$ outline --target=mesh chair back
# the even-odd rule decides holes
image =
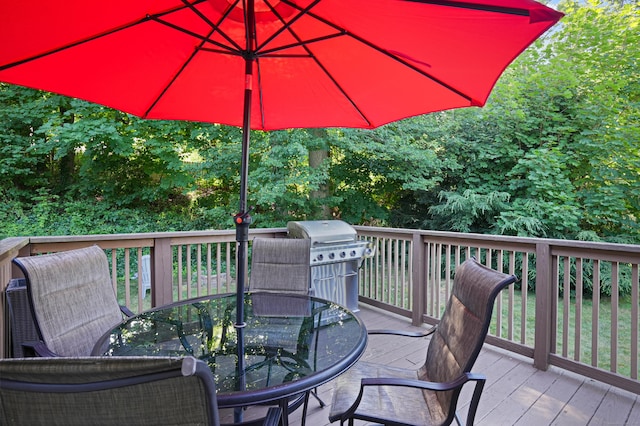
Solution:
[[[419,377],[424,380],[439,382],[448,382],[458,377],[464,372],[470,372],[478,356],[486,337],[491,319],[495,298],[504,287],[514,282],[516,278],[483,266],[474,259],[468,259],[456,269],[452,292],[440,322],[432,337],[428,348],[427,361],[420,370]],[[453,413],[459,390],[447,392],[424,393],[432,415],[439,412],[444,419]]]
[[[307,356],[309,352],[310,342],[314,329],[315,319],[312,313],[312,302],[306,297],[295,296],[284,298],[280,295],[269,293],[254,293],[252,297],[252,303],[251,307],[254,315],[251,320],[250,326],[245,329],[245,338],[249,347],[257,341],[263,349],[282,349],[293,353],[297,352],[301,355]],[[267,325],[263,319],[265,317],[270,317]]]
[[[13,260],[22,270],[26,279],[28,291],[39,333],[49,349],[60,356],[89,356],[95,343],[101,335],[123,319],[111,282],[107,257],[102,249],[96,246],[86,248],[38,256],[17,258]]]
[[[311,240],[304,239],[283,238],[279,239],[255,238],[252,245],[252,257],[250,281],[250,291],[259,291],[281,292],[308,295],[310,290],[310,248]]]
[[[204,362],[193,358],[127,357],[107,357],[61,358],[29,358],[0,360],[0,425],[60,425],[71,426],[128,424],[139,425],[219,425],[214,379],[210,369]]]

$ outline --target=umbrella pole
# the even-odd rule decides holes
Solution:
[[[239,211],[234,217],[236,229],[237,253],[237,303],[236,328],[244,327],[243,298],[244,291],[246,287],[248,263],[247,257],[249,236],[249,227],[252,221],[249,210],[247,208],[247,191],[249,153],[251,94],[252,96],[251,82],[251,74],[247,74],[247,82],[245,90],[242,143],[242,150],[240,182],[240,200]],[[252,68],[252,61],[247,59],[247,73],[251,72]]]
[[[245,9],[245,22],[247,46],[244,57],[245,61],[245,83],[243,113],[242,144],[240,184],[240,194],[239,211],[234,217],[236,228],[237,254],[237,311],[235,327],[239,330],[245,326],[244,317],[244,292],[246,285],[248,266],[247,256],[249,235],[249,226],[251,222],[251,217],[247,208],[247,189],[249,158],[249,150],[251,115],[252,87],[253,63],[255,59],[252,53],[253,49],[255,29],[254,0],[248,0]]]
[[[243,296],[246,284],[248,265],[247,257],[249,234],[249,226],[251,222],[251,217],[247,208],[247,189],[249,158],[249,150],[251,115],[252,87],[253,64],[254,58],[250,51],[253,45],[254,25],[254,0],[249,0],[246,9],[247,35],[247,52],[245,56],[245,80],[242,141],[239,212],[233,217],[236,226],[237,256],[237,313],[235,326],[239,328],[244,327],[244,309]]]
[[[248,253],[249,227],[252,220],[247,205],[247,190],[250,134],[250,116],[252,91],[251,82],[253,63],[252,59],[246,59],[246,83],[244,99],[241,170],[240,179],[240,200],[239,211],[234,217],[236,229],[237,253],[237,261],[236,317],[236,322],[233,326],[236,328],[238,356],[237,369],[237,382],[238,390],[245,390],[246,382],[244,374],[244,328],[246,324],[244,320],[244,291],[246,287],[248,264],[247,251]],[[234,420],[237,424],[242,421],[242,407],[235,410]]]
[[[239,211],[234,217],[236,228],[237,256],[236,323],[238,358],[237,366],[238,390],[244,390],[246,386],[244,359],[244,328],[246,324],[244,320],[244,291],[246,287],[246,282],[248,267],[248,253],[249,227],[252,221],[247,206],[247,188],[248,178],[250,133],[253,65],[254,58],[251,54],[255,31],[254,8],[254,0],[248,0],[246,8],[247,46],[247,52],[245,58],[245,82],[242,139],[242,146],[240,184],[240,194]],[[242,420],[242,407],[235,410],[234,421],[239,424]]]

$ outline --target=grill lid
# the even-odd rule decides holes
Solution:
[[[312,246],[331,244],[343,244],[356,241],[357,232],[352,226],[341,220],[323,220],[319,221],[292,221],[287,223],[288,235],[291,238],[303,238],[312,240]]]

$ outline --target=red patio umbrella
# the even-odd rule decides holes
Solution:
[[[22,0],[0,3],[0,81],[54,92],[95,102],[146,118],[188,120],[227,124],[243,127],[243,147],[239,212],[236,217],[238,248],[238,295],[244,290],[249,218],[246,203],[250,129],[267,130],[300,127],[348,127],[373,128],[406,117],[457,107],[482,106],[503,70],[531,43],[561,18],[562,14],[532,0],[114,0],[106,1],[82,0]],[[238,324],[242,324],[242,297],[238,297]]]

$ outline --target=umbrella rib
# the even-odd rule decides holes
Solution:
[[[201,12],[195,8],[194,4],[188,2],[188,0],[182,0],[183,3],[199,17],[214,30],[212,34],[217,33],[223,37],[239,51],[242,50],[242,47],[238,45],[235,41],[227,35],[224,31],[220,30],[219,26],[228,16],[231,11],[230,7],[222,16],[217,25],[212,21]]]
[[[447,83],[418,68],[397,55],[379,47],[337,25],[310,11],[310,7],[318,3],[314,2],[312,5],[304,9],[304,13],[335,29],[339,33],[304,41],[300,38],[290,26],[293,20],[287,25],[283,27],[280,31],[288,29],[298,42],[259,53],[261,57],[284,49],[300,45],[318,65],[327,76],[355,109],[362,116],[364,120],[371,124],[370,120],[366,116],[353,100],[332,75],[313,54],[308,48],[308,44],[342,36],[348,36],[364,44],[409,68],[456,94],[470,103],[474,105],[474,99]],[[297,7],[286,0],[281,0],[287,4]],[[303,58],[303,55],[298,56]]]
[[[135,26],[150,20],[148,16],[133,22],[125,25],[78,41],[58,47],[54,49],[26,58],[0,66],[0,71],[1,71],[49,56],[63,51],[98,39],[118,32]]]
[[[302,17],[309,14],[309,11],[318,4],[320,0],[316,0],[303,9],[296,5],[284,0],[283,3],[287,4],[292,7],[298,10],[299,14],[287,22],[285,22],[278,12],[267,2],[272,11],[277,17],[284,25],[257,47],[256,51],[260,51],[262,47],[266,46],[269,43],[283,32],[290,28],[293,23],[294,23]]]
[[[149,19],[153,20],[153,21],[166,26],[198,39],[204,42],[210,43],[219,47],[224,50],[228,52],[238,52],[231,47],[224,44],[211,39],[207,36],[203,36],[199,34],[177,25],[164,20],[156,16],[149,15]],[[209,34],[213,34],[213,32]]]
[[[307,11],[307,15],[333,28],[341,34],[339,35],[350,37],[371,48],[383,54],[422,75],[470,102],[473,103],[474,99],[447,83],[404,60],[397,55],[382,48],[356,35],[328,20],[310,11]],[[296,39],[300,40],[300,45],[306,49],[306,42],[301,41],[296,35]],[[290,3],[286,0],[281,0],[288,4]],[[420,0],[406,0],[409,1],[422,1]]]
[[[256,63],[258,79],[258,90],[259,106],[261,121],[261,125],[263,129],[265,126],[264,99],[263,96],[261,75],[259,58],[256,58],[255,63]]]
[[[90,37],[67,44],[45,52],[7,64],[0,66],[0,71],[4,71],[4,70],[52,55],[63,51],[101,38],[136,26],[137,25],[144,23],[150,20],[149,15],[133,22],[109,30],[99,34],[96,34]],[[160,16],[172,13],[184,9],[184,5],[156,14],[156,16]],[[206,0],[197,0],[198,3]]]
[[[290,25],[297,17],[291,21],[281,29],[281,31],[288,30],[291,34],[298,42],[290,45],[266,51],[260,53],[260,56],[283,57],[289,57],[293,58],[298,57],[307,57],[312,59],[331,81],[362,118],[366,122],[370,125],[372,125],[372,123],[367,116],[358,106],[354,101],[334,77],[318,59],[308,47],[309,43],[317,42],[341,36],[346,34],[346,31],[340,29],[333,25],[330,25],[337,30],[338,34],[324,36],[304,41],[301,38],[291,27]],[[271,55],[272,52],[278,52],[276,51],[296,46],[300,46],[306,51],[308,55]],[[316,1],[302,12],[305,13],[309,13],[309,9],[317,3]],[[288,3],[286,0],[283,2]]]
[[[458,8],[468,9],[482,11],[505,14],[524,16],[529,16],[530,14],[529,10],[517,8],[506,7],[491,5],[486,5],[463,2],[457,2],[445,0],[406,0],[404,1],[426,4]]]
[[[340,32],[310,39],[304,41],[299,38],[292,29],[289,29],[294,35],[298,41],[297,43],[292,43],[275,48],[264,50],[259,52],[258,56],[279,56],[272,53],[285,50],[296,47],[306,47],[307,45],[347,35],[344,31]],[[306,56],[304,55],[283,55],[292,57],[299,56]]]
[[[371,120],[367,116],[358,106],[348,93],[344,89],[338,82],[334,77],[313,54],[309,52],[312,58],[342,94],[345,98],[368,124],[371,126],[372,124]],[[307,49],[306,44],[303,48]]]
[[[201,46],[196,47],[193,52],[190,56],[182,65],[169,82],[162,90],[142,116],[142,118],[146,118],[155,107],[160,100],[174,83],[180,75],[182,73],[198,52],[202,50],[200,48],[205,41],[201,41]]]
[[[238,51],[226,49],[219,49],[208,47],[197,47],[196,49],[200,51],[204,51],[208,52],[224,54],[236,56],[244,56],[245,53],[242,51]]]
[[[354,34],[348,33],[347,35],[381,53],[422,75],[470,102],[474,102],[474,99],[458,89],[438,78],[421,69],[401,58],[397,55],[367,41]]]

